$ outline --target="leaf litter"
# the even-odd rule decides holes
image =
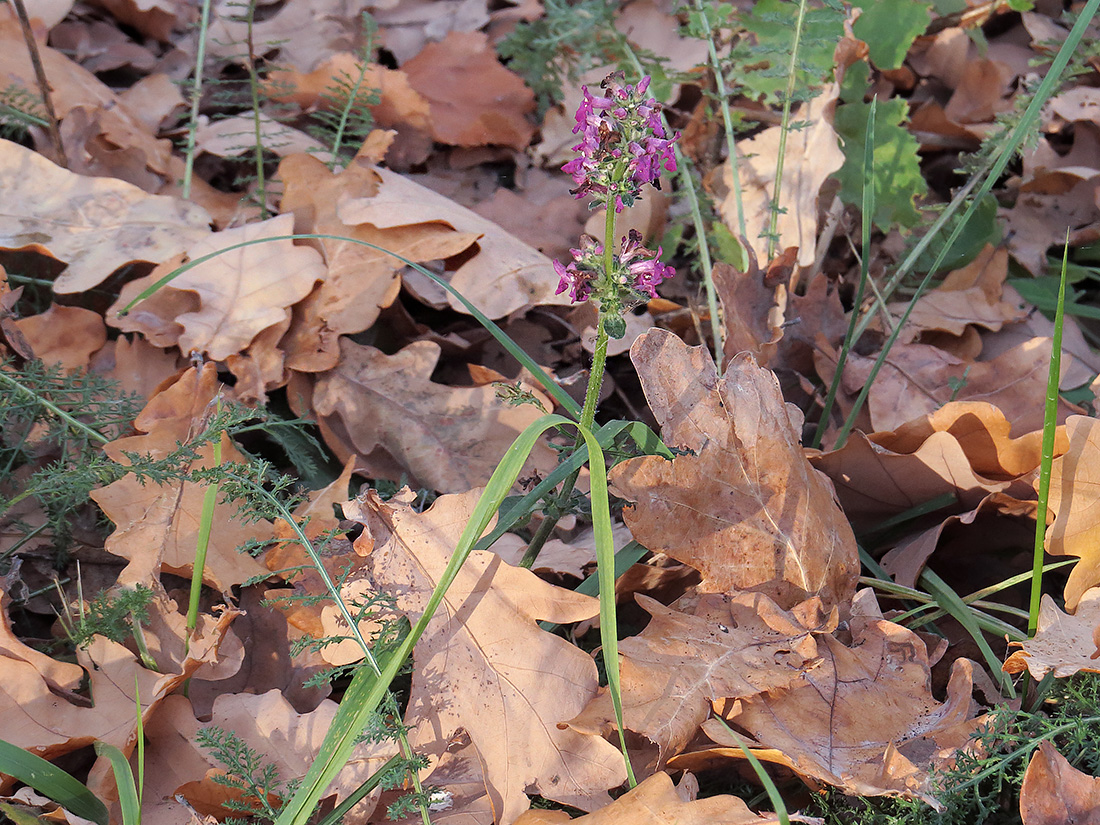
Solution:
[[[360,616],[360,633],[382,632],[384,614],[418,620],[483,487],[517,435],[556,404],[530,371],[512,363],[464,305],[406,262],[423,265],[510,332],[522,333],[541,368],[579,402],[598,323],[586,308],[568,309],[555,269],[585,223],[560,167],[574,138],[569,108],[539,112],[530,79],[496,56],[501,37],[555,14],[554,3],[395,1],[372,5],[373,22],[325,0],[292,0],[264,14],[250,32],[268,64],[259,119],[227,81],[240,76],[247,27],[236,10],[215,8],[208,69],[224,97],[205,98],[191,200],[182,198],[185,99],[175,89],[198,45],[189,6],[110,0],[94,16],[32,7],[68,169],[40,123],[0,141],[0,260],[7,272],[0,312],[4,376],[23,381],[26,363],[116,380],[144,408],[87,454],[42,421],[5,408],[4,553],[0,692],[10,741],[48,759],[65,758],[104,801],[119,796],[107,763],[84,750],[99,739],[135,758],[138,712],[145,732],[146,821],[230,816],[250,795],[231,786],[200,729],[215,726],[275,765],[284,783],[305,774],[334,718],[344,685],[303,687],[305,678],[360,662],[363,654],[327,593],[331,581],[352,605],[390,599],[385,612]],[[875,318],[845,364],[823,444],[832,445],[907,301],[852,303],[862,255],[880,286],[912,245],[909,220],[950,195],[943,171],[988,136],[1065,28],[1048,10],[989,9],[986,21],[920,11],[887,43],[874,7],[861,3],[853,33],[838,46],[839,84],[803,76],[812,93],[792,116],[809,124],[787,136],[776,237],[767,238],[781,135],[773,81],[762,75],[734,92],[738,164],[727,158],[709,74],[659,76],[653,87],[711,199],[719,319],[712,319],[684,239],[683,182],[670,176],[621,220],[681,275],[626,317],[625,338],[612,344],[601,418],[654,423],[673,458],[619,452],[609,479],[622,504],[615,549],[637,542],[647,550],[618,583],[624,728],[640,784],[628,789],[595,633],[599,602],[575,589],[596,558],[585,511],[562,518],[533,573],[517,563],[538,519],[471,555],[415,649],[401,717],[439,823],[558,823],[571,814],[531,806],[535,798],[582,811],[587,823],[778,823],[725,790],[747,778],[743,741],[783,785],[945,805],[939,776],[983,752],[978,736],[1005,703],[959,626],[912,624],[897,590],[874,595],[860,576],[861,547],[911,596],[932,571],[966,595],[1028,570],[1020,529],[1034,523],[1045,383],[1051,348],[1048,253],[1070,226],[1077,289],[1066,331],[1046,552],[1080,561],[1048,582],[1035,638],[1011,644],[987,634],[1009,674],[1100,672],[1092,390],[1100,362],[1090,348],[1100,144],[1095,88],[1074,80],[1045,109],[1038,139],[1000,191],[996,218],[916,303],[844,446],[807,449],[852,311],[867,309]],[[1035,825],[1096,817],[1096,781],[1043,740],[1024,774],[1016,820]],[[284,511],[250,515],[225,497],[209,502],[203,471],[252,468],[259,455],[296,472],[313,493],[291,503],[298,528],[325,553],[321,575]],[[707,57],[701,39],[674,32],[690,10],[635,0],[618,14],[619,35],[688,71]],[[148,587],[149,613],[132,634],[66,641],[53,615],[89,604],[92,586],[110,595]],[[879,202],[870,248],[861,249],[853,178],[866,103],[852,84],[873,69],[884,116],[874,146]],[[283,421],[207,439],[170,478],[147,478],[141,468],[175,455],[233,401],[313,420],[308,437],[280,441]],[[305,126],[319,112],[335,112],[328,90],[360,76],[373,124],[337,156]],[[28,480],[68,461],[98,474],[61,525],[50,500],[15,500]],[[37,96],[34,74],[13,12],[0,16],[0,80]],[[399,750],[392,739],[362,742],[327,796],[336,805]],[[383,787],[356,804],[355,821],[384,822],[411,787]],[[779,36],[769,15],[789,4],[767,1],[744,13],[759,58]],[[211,524],[196,629],[185,625],[195,545]],[[537,446],[517,495],[554,471],[557,436]],[[124,315],[139,292],[190,260],[251,241],[192,268]],[[250,130],[266,141],[265,182],[237,180],[254,160]],[[55,406],[80,426],[96,429],[79,397]],[[718,369],[705,333],[720,319],[726,346]],[[593,90],[608,71],[595,59],[586,80]],[[924,178],[903,154],[921,147]]]

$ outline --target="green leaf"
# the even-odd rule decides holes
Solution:
[[[4,740],[0,740],[0,772],[12,776],[61,805],[72,813],[101,825],[108,825],[109,819],[107,808],[89,789],[69,774],[47,761]]]
[[[927,193],[927,187],[919,166],[918,143],[902,124],[907,119],[907,103],[900,99],[878,102],[873,145],[875,224],[884,229],[915,226],[921,217],[914,204],[915,199]],[[847,70],[842,89],[842,98],[853,101],[837,106],[833,127],[844,142],[845,162],[835,176],[841,182],[840,198],[847,204],[859,207],[863,198],[864,185],[863,162],[870,105],[861,101],[866,86],[869,69],[866,63],[855,63]]]
[[[880,0],[853,0],[852,7],[861,9],[861,14],[853,25],[853,34],[868,45],[870,59],[878,68],[887,70],[900,68],[915,39],[925,31],[931,18],[931,3],[910,1],[904,2],[884,2]]]

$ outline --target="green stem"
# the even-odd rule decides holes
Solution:
[[[185,166],[181,189],[183,199],[190,199],[195,155],[197,154],[196,139],[202,91],[207,36],[209,25],[212,0],[203,0],[201,14],[196,54],[195,77],[191,89],[190,112],[188,122],[188,133],[185,154]]]
[[[592,428],[605,372],[609,336],[605,328],[605,313],[601,304],[597,317],[596,325],[597,335],[594,348],[593,359],[579,422],[581,432]],[[579,468],[566,478],[554,504],[545,507],[545,517],[530,542],[520,562],[520,567],[531,568],[557,523],[568,507],[568,502],[580,473]],[[604,254],[605,278],[609,283],[614,273],[615,206],[614,194],[609,192],[606,199]],[[583,435],[578,434],[573,450],[579,449],[584,443]]]
[[[786,144],[790,128],[791,105],[794,91],[798,62],[799,50],[806,10],[806,0],[800,0],[792,46],[784,101],[772,204],[770,206],[770,218],[767,242],[767,260],[771,260],[776,254],[778,243],[778,222],[782,179],[784,168]]]

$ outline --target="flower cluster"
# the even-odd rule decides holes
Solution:
[[[622,241],[621,251],[612,258],[611,273],[604,272],[604,246],[587,236],[582,236],[580,249],[571,249],[573,260],[566,266],[554,260],[554,267],[560,279],[557,294],[568,291],[572,302],[579,303],[594,295],[600,303],[601,311],[609,317],[620,318],[624,308],[640,300],[657,297],[656,286],[675,274],[674,267],[660,263],[661,247],[654,251],[642,247],[642,236],[632,229]]]
[[[660,170],[675,171],[676,165],[672,146],[678,135],[668,135],[661,121],[660,107],[655,99],[644,97],[651,79],[646,75],[637,85],[622,85],[617,80],[622,74],[608,75],[601,85],[607,96],[594,96],[583,86],[583,100],[576,114],[576,125],[572,132],[581,134],[583,140],[572,148],[580,155],[564,165],[563,170],[572,176],[577,187],[572,191],[577,198],[596,195],[604,199],[613,196],[616,212],[632,204],[644,183],[659,185]]]

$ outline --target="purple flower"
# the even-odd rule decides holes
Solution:
[[[578,304],[594,296],[605,311],[622,311],[622,307],[634,303],[639,299],[657,297],[656,286],[675,275],[674,267],[660,263],[661,247],[654,251],[642,247],[642,236],[634,229],[622,241],[620,253],[613,258],[611,274],[604,272],[604,247],[588,236],[582,236],[581,249],[570,249],[573,259],[567,266],[554,260],[554,268],[560,279],[557,294],[568,291],[571,301]]]
[[[563,170],[572,176],[576,186],[572,191],[575,197],[597,196],[603,199],[613,193],[616,213],[635,200],[643,184],[657,184],[662,170],[676,171],[676,163],[672,144],[680,135],[668,136],[660,117],[660,106],[654,98],[645,98],[651,78],[645,75],[637,85],[623,85],[617,81],[622,75],[618,73],[607,76],[601,85],[607,96],[594,96],[585,85],[582,101],[576,113],[576,125],[572,132],[581,135],[581,141],[572,148],[579,156],[563,165]]]

